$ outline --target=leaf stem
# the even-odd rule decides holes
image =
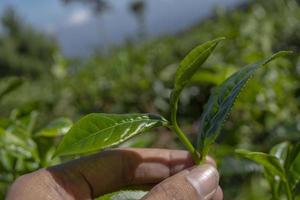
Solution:
[[[186,135],[179,127],[177,123],[177,112],[178,100],[177,100],[170,105],[172,106],[171,113],[171,121],[172,129],[176,134],[181,141],[186,147],[187,149],[191,154],[195,163],[198,165],[200,164],[200,158],[199,154],[189,140],[186,136]]]
[[[287,197],[287,200],[293,200],[294,198],[293,197],[289,183],[287,181],[283,181],[284,183],[284,185]]]
[[[204,163],[209,150],[207,146],[206,148],[203,149],[200,155],[200,162],[201,164]]]

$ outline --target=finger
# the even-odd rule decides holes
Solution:
[[[82,196],[82,192],[89,192],[91,196],[95,197],[106,193],[118,190],[125,186],[132,185],[155,183],[159,182],[172,175],[186,168],[190,167],[194,164],[190,155],[187,151],[158,149],[142,149],[124,148],[105,151],[100,153],[73,161],[47,169],[55,181],[69,193],[73,195],[78,195]]]
[[[187,169],[165,180],[153,188],[142,200],[169,200],[173,199],[190,200],[206,200],[213,199],[218,189],[219,179],[219,175],[215,167],[208,164],[204,164],[204,165],[191,168],[192,169]]]
[[[220,186],[219,186],[215,194],[212,199],[213,200],[223,200],[223,192]]]

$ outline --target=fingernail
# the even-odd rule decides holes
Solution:
[[[219,184],[219,175],[217,171],[213,166],[208,164],[205,164],[200,166],[196,167],[190,171],[190,172],[186,177],[187,181],[194,187],[200,198],[205,200],[209,199],[213,196],[217,189]]]

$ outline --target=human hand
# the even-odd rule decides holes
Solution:
[[[17,179],[11,187],[7,195],[7,200],[20,200],[53,199],[58,200],[67,199],[91,199],[110,192],[117,191],[127,186],[137,186],[146,185],[154,186],[150,191],[143,199],[146,200],[166,200],[170,199],[191,200],[222,200],[222,189],[218,186],[219,182],[219,175],[215,167],[214,161],[208,158],[207,163],[200,166],[194,166],[192,159],[188,152],[178,150],[148,149],[120,148],[118,149],[108,150],[100,153],[85,157],[45,169],[41,169],[37,171],[22,176]]]

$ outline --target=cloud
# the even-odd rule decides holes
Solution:
[[[87,22],[92,16],[91,12],[87,9],[80,9],[76,11],[71,14],[67,20],[67,25],[72,26],[76,26],[81,25]]]

